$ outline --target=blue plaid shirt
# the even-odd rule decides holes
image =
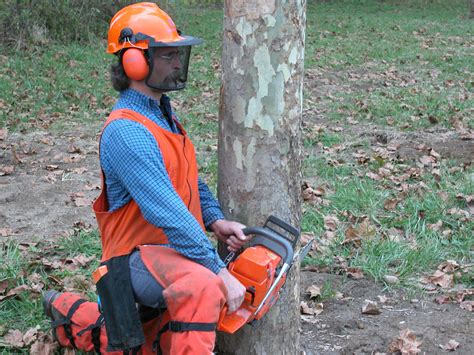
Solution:
[[[166,170],[161,152],[153,136],[142,124],[129,120],[124,119],[111,122],[103,132],[100,144],[100,163],[106,178],[106,189],[109,206],[109,211],[114,211],[125,205],[132,199],[137,203],[145,219],[150,223],[162,229],[168,238],[169,246],[190,259],[217,273],[225,266],[196,219],[189,211],[173,187]],[[132,89],[127,89],[121,93],[113,110],[127,108],[146,116],[162,128],[175,133],[180,133],[175,124],[167,120],[160,109],[160,102]],[[198,183],[202,213],[204,222],[207,229],[216,220],[224,218],[220,207],[205,183],[200,178]],[[163,109],[171,111],[168,97],[163,96],[161,102]]]

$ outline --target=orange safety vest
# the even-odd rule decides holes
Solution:
[[[194,147],[182,126],[175,120],[177,126],[183,134],[178,134],[165,130],[148,118],[129,109],[122,109],[111,112],[102,130],[111,122],[118,119],[128,119],[142,124],[152,133],[163,156],[164,164],[173,186],[177,193],[204,230],[205,230],[200,203],[198,185],[198,171]],[[167,244],[168,240],[162,229],[146,221],[143,216],[138,205],[133,200],[115,211],[109,212],[104,174],[102,170],[102,192],[93,205],[101,236],[103,252],[101,262],[114,257],[128,254],[139,245],[152,244]]]

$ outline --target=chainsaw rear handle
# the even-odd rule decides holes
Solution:
[[[248,244],[249,247],[257,245],[261,245],[266,247],[280,256],[286,264],[291,265],[293,258],[293,248],[289,241],[285,238],[266,228],[258,227],[250,227],[242,229],[245,235],[255,235]]]

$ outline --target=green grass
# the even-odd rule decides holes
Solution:
[[[100,258],[100,241],[97,232],[91,232],[77,231],[73,236],[61,238],[56,244],[43,243],[25,250],[21,250],[19,245],[12,241],[4,245],[0,252],[0,280],[8,280],[8,290],[25,284],[29,289],[19,294],[17,298],[11,298],[0,302],[0,328],[5,330],[14,325],[13,329],[24,331],[39,324],[43,330],[48,329],[49,323],[43,314],[41,302],[41,294],[30,289],[36,285],[43,284],[42,292],[52,289],[61,290],[65,285],[57,284],[57,280],[64,281],[69,277],[76,292],[84,294],[91,300],[96,299],[95,290],[90,286],[91,272],[98,266]],[[74,268],[67,260],[79,256],[96,257],[85,267]],[[58,268],[50,268],[47,262],[59,262],[62,266]],[[31,278],[33,274],[37,274],[37,278]],[[48,261],[44,262],[43,257]]]
[[[407,286],[414,275],[432,270],[443,261],[450,259],[456,260],[462,265],[471,263],[474,247],[473,231],[474,223],[471,219],[448,212],[456,208],[466,208],[465,204],[456,198],[457,193],[474,194],[474,185],[471,179],[472,167],[465,173],[450,173],[442,168],[442,181],[436,181],[430,173],[420,177],[420,181],[424,181],[425,187],[408,192],[393,211],[384,210],[384,203],[387,199],[395,197],[395,186],[390,186],[390,182],[373,181],[369,179],[351,175],[350,171],[334,168],[329,168],[319,165],[315,172],[330,192],[326,198],[330,201],[328,206],[318,206],[317,214],[311,207],[306,206],[301,229],[321,235],[324,230],[324,216],[337,215],[341,221],[341,225],[337,232],[337,237],[328,254],[321,256],[321,261],[314,260],[313,265],[328,266],[328,256],[342,255],[350,260],[350,266],[360,267],[364,272],[378,281],[382,281],[385,274],[396,274]],[[346,228],[353,223],[346,218],[348,213],[356,217],[367,216],[377,231],[376,237],[363,242],[360,249],[350,245],[342,245]],[[404,234],[400,242],[395,242],[385,237],[387,230],[393,227],[401,229]],[[434,231],[430,225],[442,221],[442,228]],[[473,281],[463,275],[462,280],[472,287]],[[323,163],[320,159],[315,161],[315,165]],[[442,233],[447,230],[451,231],[447,236]],[[413,187],[418,182],[413,181]]]

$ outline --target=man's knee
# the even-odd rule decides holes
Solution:
[[[168,304],[173,303],[177,305],[187,304],[188,306],[206,309],[220,310],[224,304],[226,299],[226,290],[221,278],[207,269],[199,268],[197,270],[190,273],[183,278],[178,280],[165,290],[163,294]]]

